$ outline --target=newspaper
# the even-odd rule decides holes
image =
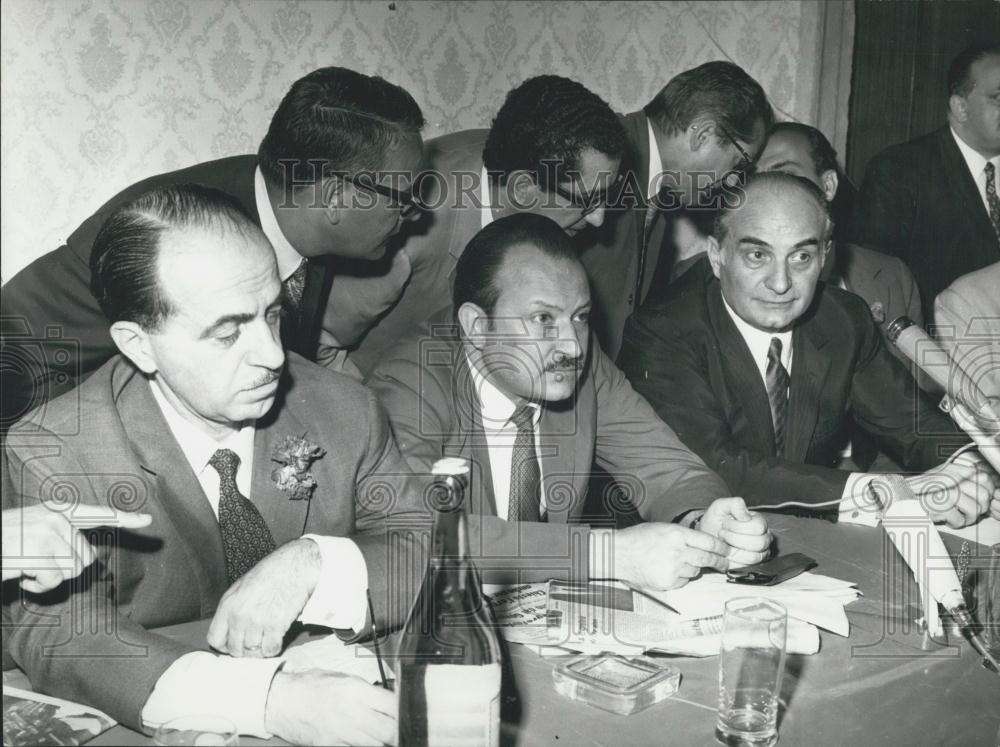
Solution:
[[[114,726],[116,721],[102,712],[83,705],[17,688],[3,686],[3,747],[25,747],[37,745],[80,745]]]

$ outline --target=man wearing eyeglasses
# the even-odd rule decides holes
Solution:
[[[385,310],[357,303],[354,307],[325,315],[332,274],[352,268],[354,262],[380,263],[395,276],[405,276],[410,269],[387,255],[387,246],[411,211],[410,180],[422,160],[422,111],[409,93],[385,80],[343,68],[331,67],[317,69],[294,83],[278,107],[257,154],[228,157],[145,179],[114,196],[70,235],[65,245],[33,262],[5,285],[2,302],[3,388],[2,431],[34,407],[75,386],[114,355],[116,350],[91,289],[90,256],[95,235],[112,210],[154,187],[177,183],[199,183],[231,194],[262,229],[275,250],[285,296],[282,340],[287,348],[332,367],[351,371],[342,350],[352,343],[359,327],[353,315],[370,320]]]
[[[425,168],[419,181],[419,192],[427,209],[426,219],[407,226],[400,254],[413,270],[406,276],[391,274],[358,276],[338,275],[332,285],[329,313],[356,308],[370,298],[392,299],[396,304],[381,319],[370,319],[372,326],[350,358],[367,374],[383,354],[422,321],[449,304],[454,269],[469,240],[481,229],[500,217],[521,213],[539,213],[551,219],[570,237],[602,226],[608,195],[617,191],[619,164],[625,148],[625,133],[609,105],[578,82],[560,76],[546,75],[526,80],[508,94],[489,130],[468,130],[439,137],[427,143]],[[590,273],[591,283],[598,287],[604,279]],[[599,297],[618,302],[606,294]]]
[[[670,213],[680,210],[713,210],[722,188],[733,186],[741,173],[748,170],[761,150],[774,116],[762,87],[739,66],[716,60],[678,74],[644,108],[621,118],[630,144],[621,168],[625,180],[620,191],[613,195],[608,212],[608,228],[591,237],[581,256],[590,276],[603,279],[593,288],[598,314],[593,323],[606,352],[614,359],[619,350],[626,319],[648,294],[658,262],[674,264],[676,252],[671,244]]]

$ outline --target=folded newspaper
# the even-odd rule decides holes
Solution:
[[[854,584],[818,574],[806,573],[773,587],[755,587],[728,583],[722,574],[707,574],[682,588],[667,592],[638,591],[616,583],[569,584],[558,582],[487,588],[501,632],[508,641],[529,645],[542,655],[562,654],[568,651],[633,654],[649,650],[681,655],[710,656],[719,652],[723,610],[726,600],[741,596],[766,596],[784,605],[789,612],[787,652],[811,655],[819,650],[818,626],[845,637],[850,629],[843,606],[859,596]]]

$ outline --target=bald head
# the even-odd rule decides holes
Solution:
[[[812,215],[823,227],[824,234],[827,239],[832,233],[833,223],[825,193],[812,180],[787,173],[775,172],[756,173],[750,176],[742,190],[742,200],[736,201],[731,205],[726,204],[716,217],[712,233],[718,242],[722,243],[732,224],[750,213],[769,212],[786,200],[791,200],[804,211],[804,215]]]

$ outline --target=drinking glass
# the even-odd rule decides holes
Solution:
[[[226,718],[209,715],[189,715],[167,721],[156,729],[153,738],[155,744],[165,747],[232,747],[238,745],[238,734],[235,725]]]
[[[719,701],[715,736],[723,744],[742,747],[774,745],[777,741],[778,700],[784,668],[787,631],[787,612],[783,606],[766,598],[744,597],[730,600],[725,605],[719,667]]]

